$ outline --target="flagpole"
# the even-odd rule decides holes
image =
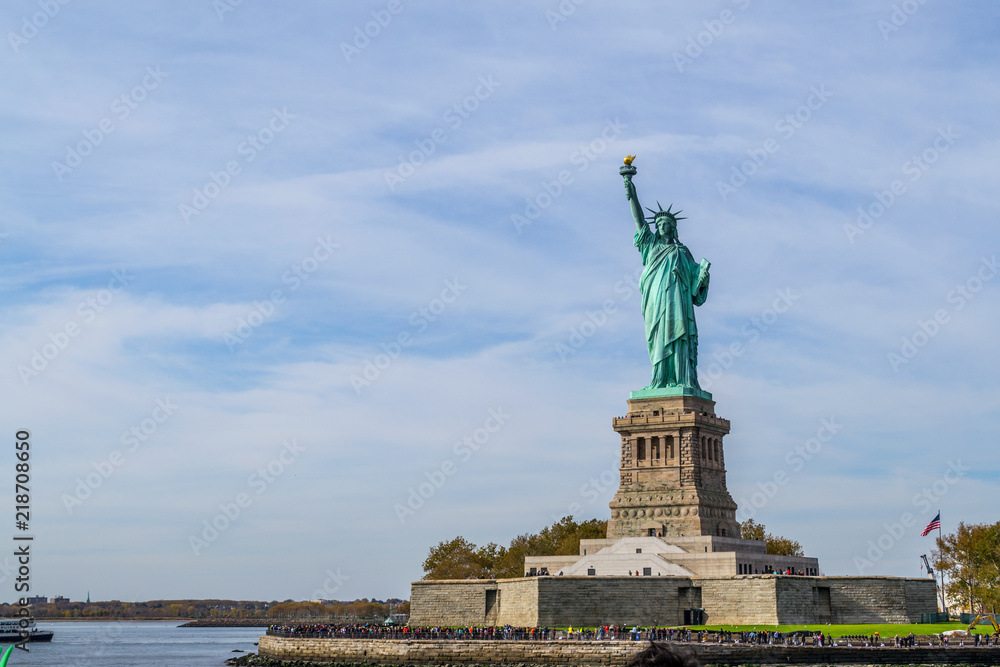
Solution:
[[[947,614],[948,610],[946,603],[946,598],[944,584],[944,568],[940,568],[941,589],[942,611]],[[943,541],[941,536],[942,532],[940,520],[938,521],[939,540],[938,544],[939,554],[941,553]],[[939,520],[940,518],[940,508],[938,514]]]

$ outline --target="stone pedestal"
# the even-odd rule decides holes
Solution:
[[[687,396],[677,390],[645,391],[632,393],[627,416],[613,419],[613,429],[621,435],[620,487],[610,504],[612,516],[608,525],[608,538],[652,536],[673,537],[690,537],[704,535],[740,538],[739,525],[735,516],[737,505],[727,490],[723,439],[730,431],[729,421],[715,415],[715,402],[706,391]]]

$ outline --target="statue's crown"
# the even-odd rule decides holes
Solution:
[[[661,217],[666,217],[671,219],[675,223],[680,220],[686,219],[686,217],[677,217],[681,210],[675,212],[671,210],[673,205],[671,203],[666,210],[662,209],[662,206],[657,200],[658,210],[654,210],[647,207],[647,209],[654,215],[645,219],[654,221]]]

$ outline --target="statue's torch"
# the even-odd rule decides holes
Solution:
[[[635,158],[634,154],[624,157],[624,166],[620,167],[620,173],[626,180],[630,180],[637,172],[636,168],[632,164]]]
[[[619,173],[624,177],[627,199],[631,200],[634,192],[634,186],[631,181],[632,178],[637,172],[636,168],[632,165],[635,155],[629,155],[624,158],[624,166],[620,167]]]

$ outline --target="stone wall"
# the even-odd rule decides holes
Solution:
[[[524,578],[504,580],[452,580],[420,581],[411,583],[411,611],[409,623],[414,626],[433,626],[437,625],[456,626],[468,625],[487,626],[509,625],[523,627],[535,627],[539,625],[538,616],[539,603],[538,584],[547,578]]]
[[[777,625],[779,619],[776,598],[776,577],[743,576],[693,579],[694,585],[701,588],[702,607],[705,611],[705,623],[711,625],[759,624],[766,625]]]
[[[938,590],[935,582],[927,578],[905,579],[906,611],[907,617],[915,620],[910,622],[919,622],[921,614],[938,610]]]
[[[691,579],[678,577],[544,577],[538,579],[538,624],[543,627],[651,624],[668,625],[680,624],[683,620],[679,588],[691,588]]]
[[[624,665],[632,655],[645,647],[645,643],[627,642],[582,642],[570,641],[548,642],[376,640],[332,639],[296,639],[262,636],[259,641],[258,654],[269,658],[291,660],[333,660],[341,664],[391,665],[418,664],[453,664],[516,663],[566,665],[595,664]]]
[[[526,627],[598,626],[608,624],[681,625],[685,609],[703,608],[709,625],[733,624],[918,623],[922,613],[937,611],[934,580],[887,577],[825,577],[745,575],[716,577],[607,577],[579,576],[545,577],[503,580],[421,581],[411,584],[411,626],[508,625]]]
[[[824,577],[823,581],[830,586],[832,623],[914,623],[920,621],[920,614],[937,610],[935,581],[928,578],[913,579],[890,577]]]
[[[524,579],[504,580],[499,581],[500,595],[499,625],[509,625],[517,627],[540,627],[539,616],[538,593],[539,583],[546,578],[528,578]]]
[[[473,641],[354,640],[348,639],[291,639],[261,636],[259,646],[259,655],[274,659],[334,662],[340,665],[486,665],[508,664],[543,665],[550,667],[589,665],[622,666],[634,654],[646,647],[644,642],[616,641],[588,642],[566,641],[534,642]],[[748,664],[797,664],[801,665],[890,664],[1000,664],[1000,648],[936,648],[794,647],[702,644],[694,645],[681,644],[681,650],[693,650],[703,664],[741,665]]]
[[[486,590],[497,591],[498,582],[491,580],[452,580],[448,581],[420,581],[411,583],[411,605],[410,624],[417,626],[432,626],[436,625],[459,626],[471,624],[486,625]]]
[[[746,576],[693,579],[694,585],[702,587],[702,598],[708,624],[808,624],[831,623],[851,624],[866,623],[919,623],[921,614],[936,610],[936,589],[933,580],[889,577],[833,577],[757,576]]]

